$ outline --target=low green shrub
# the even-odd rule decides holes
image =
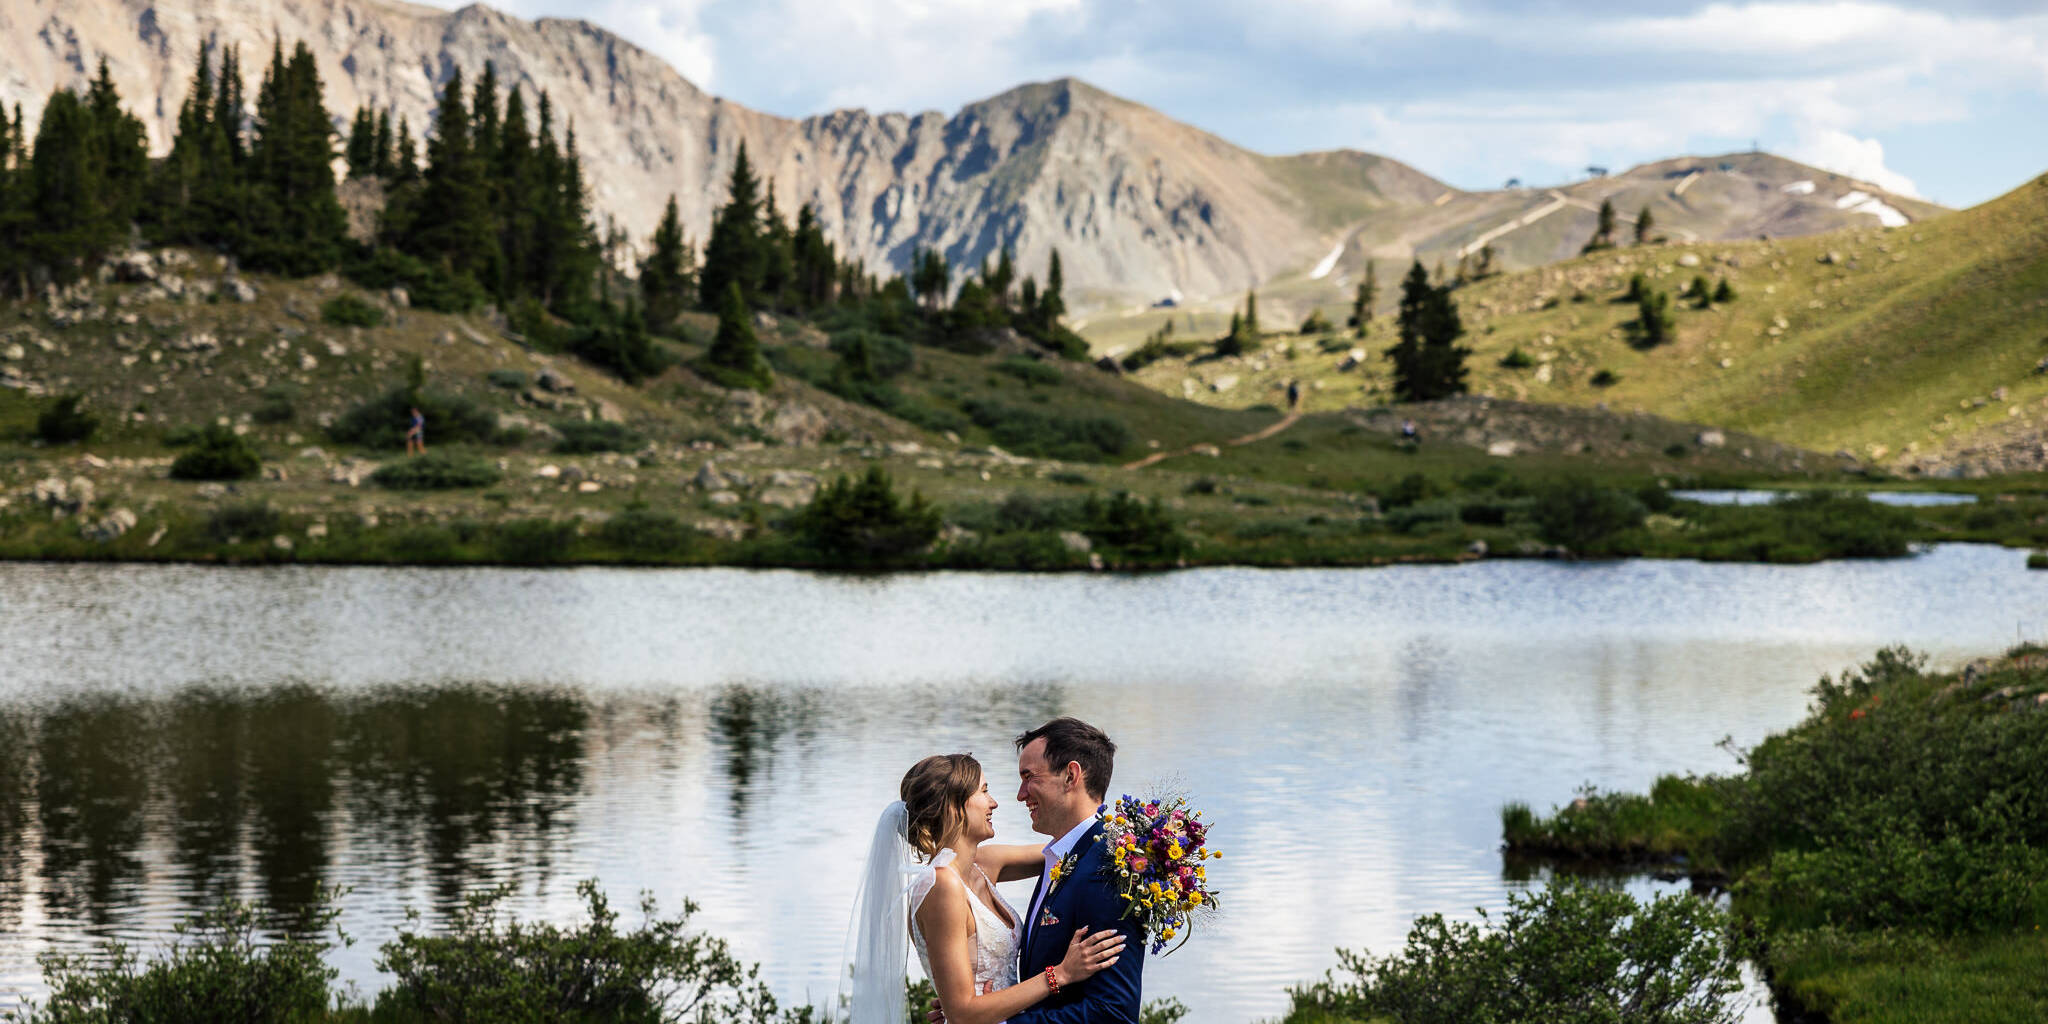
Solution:
[[[376,449],[401,449],[411,422],[411,410],[417,406],[425,418],[426,437],[430,444],[457,442],[491,443],[497,439],[496,415],[463,395],[405,386],[392,388],[346,411],[328,430],[330,438],[337,442]]]
[[[1602,388],[1614,386],[1620,382],[1621,377],[1610,369],[1603,368],[1596,371],[1589,380],[1593,386]]]
[[[2027,556],[2026,565],[2028,569],[2048,569],[2048,552],[2034,551]]]
[[[1562,545],[1577,554],[1597,553],[1603,543],[1618,533],[1641,526],[1647,514],[1642,504],[1629,494],[1579,478],[1569,478],[1538,491],[1531,513],[1541,537],[1550,543]]]
[[[697,534],[675,516],[642,508],[633,508],[619,513],[603,523],[597,530],[597,539],[602,543],[620,551],[638,555],[671,556],[685,554],[693,545]]]
[[[1016,454],[1073,461],[1094,461],[1121,453],[1136,443],[1135,434],[1122,421],[1106,416],[1066,417],[1038,412],[979,398],[969,398],[962,403],[962,408],[975,424],[988,431],[996,444]]]
[[[286,385],[272,385],[263,392],[262,399],[252,413],[252,418],[255,422],[270,425],[289,423],[297,417],[295,401],[297,390]]]
[[[499,368],[488,371],[485,376],[488,383],[495,387],[515,391],[524,391],[531,383],[531,376],[523,371],[507,368]]]
[[[907,372],[914,364],[914,351],[910,343],[899,337],[863,327],[857,327],[834,332],[831,336],[829,346],[856,379],[871,381],[885,381]]]
[[[1321,982],[1289,990],[1291,1007],[1282,1024],[1328,1021],[1397,1021],[1401,1024],[1467,1024],[1474,1021],[1625,1022],[1632,1024],[1734,1024],[1741,1016],[1732,999],[1741,989],[1740,966],[1748,950],[1731,927],[1727,913],[1709,901],[1686,895],[1658,896],[1648,901],[1585,882],[1560,879],[1544,889],[1510,894],[1508,909],[1496,918],[1482,910],[1479,923],[1451,922],[1438,913],[1416,919],[1400,952],[1379,958],[1338,950],[1342,981],[1334,973]]]
[[[497,483],[503,477],[495,465],[477,458],[440,451],[434,451],[420,456],[404,457],[382,464],[371,475],[371,481],[384,488],[395,490],[441,490],[483,487]]]
[[[1499,365],[1504,368],[1511,369],[1525,369],[1534,366],[1536,361],[1519,346],[1515,346],[1499,360]]]
[[[622,424],[613,422],[572,420],[558,422],[553,425],[560,436],[555,445],[556,453],[577,454],[601,452],[623,452],[637,450],[645,444],[645,438]]]
[[[266,540],[282,531],[282,515],[266,502],[258,500],[224,505],[210,513],[203,528],[203,533],[209,541],[220,544],[251,540]]]
[[[575,541],[577,525],[574,521],[557,521],[535,518],[510,520],[496,524],[491,536],[493,554],[500,560],[511,564],[532,565],[552,564],[567,560]]]
[[[407,289],[409,304],[416,308],[447,313],[466,312],[488,300],[484,289],[467,273],[451,273],[438,264],[430,264],[388,246],[379,246],[360,257],[352,258],[344,264],[344,273],[359,285],[376,291],[400,285]]]
[[[1386,511],[1384,519],[1386,526],[1393,531],[1405,534],[1426,533],[1459,522],[1461,508],[1457,502],[1448,498],[1433,498],[1395,507]]]
[[[329,987],[338,972],[322,960],[331,943],[321,938],[338,914],[329,891],[313,909],[307,926],[274,941],[258,938],[265,924],[261,907],[231,900],[193,920],[175,925],[175,939],[157,958],[144,963],[126,944],[105,942],[94,953],[49,953],[40,958],[50,997],[26,1016],[34,1024],[152,1024],[156,1022],[283,1022],[324,1020],[330,1001]]]
[[[1057,367],[1023,356],[1009,356],[995,365],[997,371],[1032,385],[1058,385],[1064,381],[1064,376]]]
[[[1104,502],[1092,493],[1083,504],[1084,532],[1094,543],[1113,549],[1115,553],[1150,561],[1175,559],[1188,552],[1192,546],[1158,500],[1144,501],[1120,491]]]
[[[383,310],[373,303],[356,294],[344,292],[324,302],[321,307],[322,322],[335,326],[376,327],[383,323],[384,315]]]
[[[248,441],[227,427],[216,424],[205,427],[198,444],[175,459],[169,472],[172,479],[204,481],[229,481],[253,478],[261,472],[261,458]]]
[[[686,901],[679,916],[661,917],[651,896],[641,900],[642,925],[628,932],[619,926],[619,917],[591,881],[578,884],[588,920],[570,927],[502,918],[497,905],[513,891],[510,885],[471,896],[443,936],[424,936],[406,931],[380,949],[378,967],[396,980],[378,999],[378,1010],[417,1014],[429,1020],[516,1022],[566,1021],[638,1024],[696,1020],[754,1024],[810,1018],[801,1010],[786,1015],[756,971],[733,957],[725,941],[688,929],[697,906]]]
[[[914,492],[907,502],[898,496],[887,473],[873,466],[858,480],[842,476],[821,489],[811,503],[794,515],[790,525],[798,545],[824,564],[854,568],[880,568],[906,563],[936,539],[941,523],[939,514],[922,495]]]
[[[89,440],[99,426],[97,418],[82,410],[83,394],[69,393],[58,397],[37,416],[36,436],[48,444],[69,444]]]

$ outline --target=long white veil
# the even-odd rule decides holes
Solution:
[[[886,806],[877,823],[853,911],[846,953],[846,970],[842,973],[839,1006],[845,1010],[847,1024],[902,1024],[906,1016],[905,986],[909,953],[909,919],[912,884],[920,874],[928,875],[932,868],[918,863],[907,838],[907,809],[901,800]]]

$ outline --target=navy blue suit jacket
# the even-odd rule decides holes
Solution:
[[[1027,921],[1026,943],[1021,956],[1021,977],[1027,981],[1063,960],[1074,932],[1085,924],[1093,935],[1112,928],[1125,934],[1126,944],[1115,964],[1089,979],[1066,987],[1059,993],[1010,1018],[1009,1024],[1137,1024],[1139,1019],[1145,940],[1134,920],[1122,918],[1124,903],[1111,881],[1113,873],[1101,840],[1104,828],[1098,820],[1081,838],[1074,849],[1080,854],[1070,875],[1047,897],[1035,916]],[[1039,925],[1048,913],[1056,923]]]

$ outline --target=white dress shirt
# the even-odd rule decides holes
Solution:
[[[1029,941],[1030,930],[1035,928],[1042,905],[1052,886],[1052,874],[1054,866],[1066,857],[1078,843],[1083,835],[1096,823],[1096,818],[1090,814],[1063,836],[1050,842],[1043,848],[1044,866],[1041,885],[1027,915],[1026,941]]]

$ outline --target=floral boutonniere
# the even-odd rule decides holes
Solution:
[[[1036,925],[1040,927],[1049,927],[1058,924],[1058,919],[1052,912],[1050,901],[1064,880],[1073,875],[1081,852],[1077,849],[1068,853],[1053,865],[1050,871],[1044,895],[1041,900],[1041,913]]]

